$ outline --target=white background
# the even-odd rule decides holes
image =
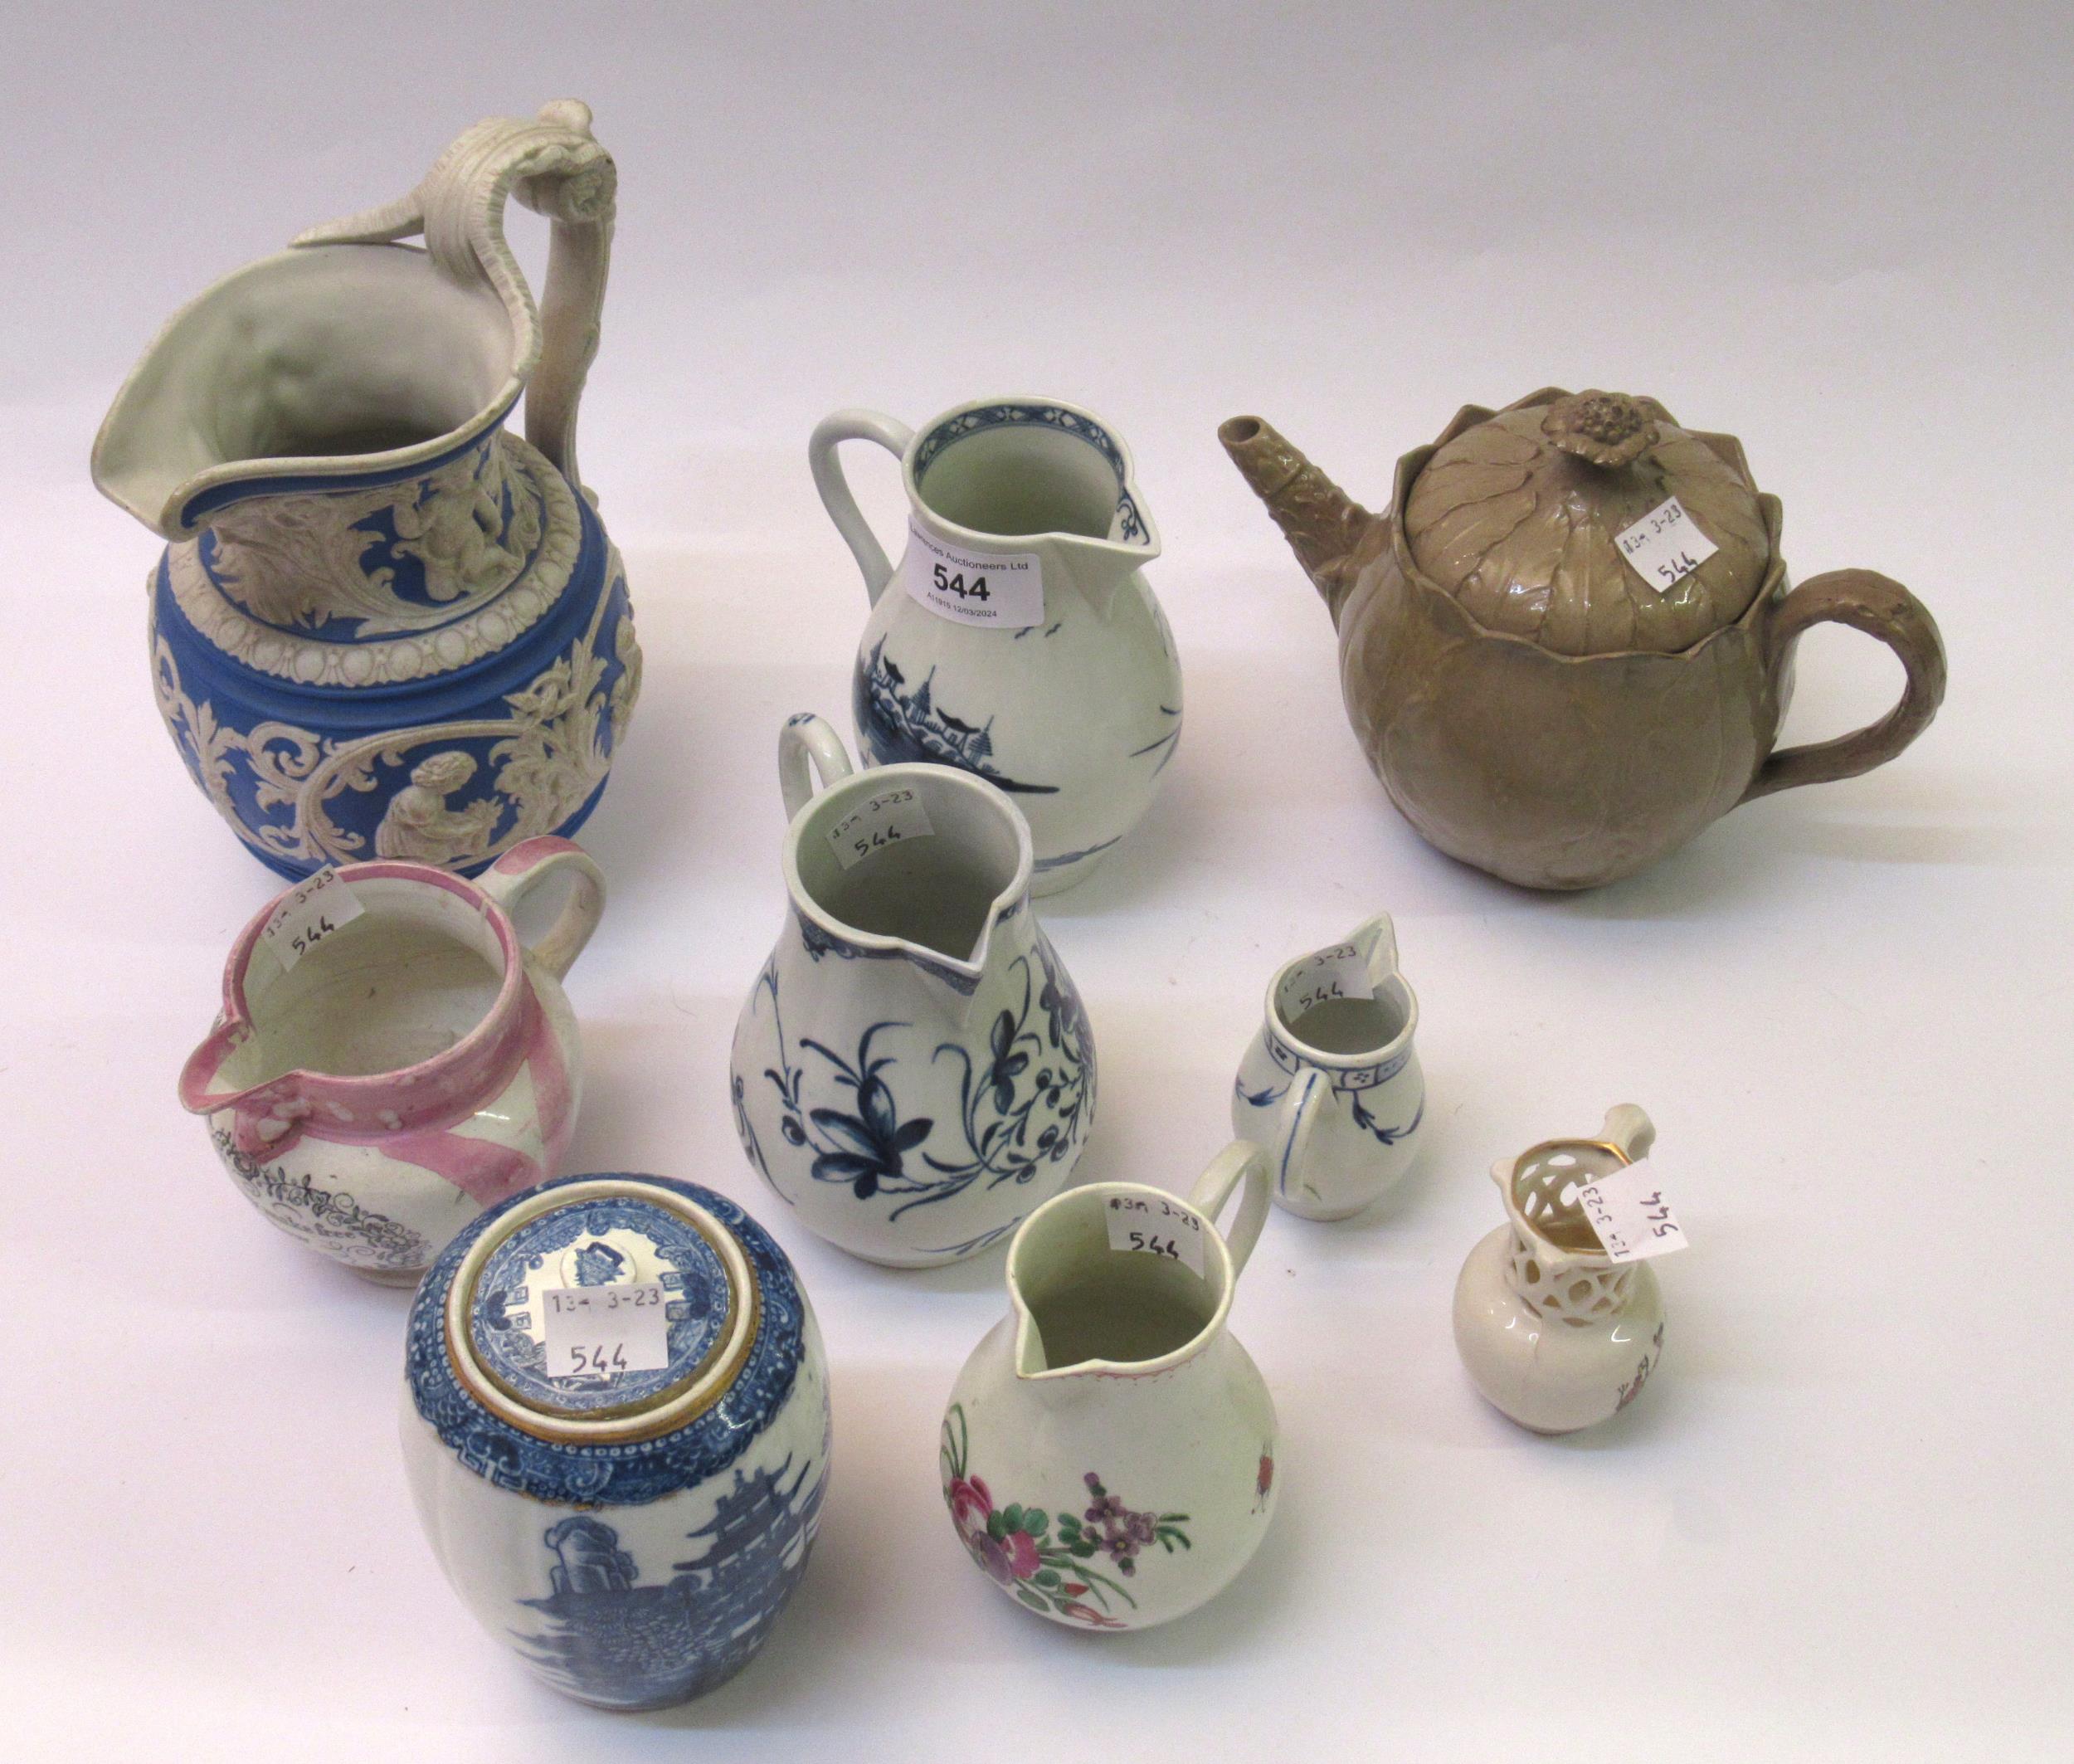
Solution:
[[[0,1099],[7,1135],[0,1751],[12,1757],[917,1758],[2067,1757],[2073,1730],[2067,1152],[2070,877],[2070,30],[2064,7],[414,7],[359,5],[17,9],[0,37],[9,167],[0,183],[0,555],[6,557]],[[450,1596],[410,1516],[393,1435],[403,1294],[372,1289],[277,1237],[232,1191],[172,1083],[212,1016],[227,943],[274,887],[184,777],[151,703],[141,583],[158,543],[90,490],[88,443],[121,374],[178,303],[305,225],[401,193],[470,121],[582,95],[622,168],[619,246],[582,454],[630,570],[648,670],[631,739],[587,840],[613,883],[606,923],[572,977],[590,1065],[572,1169],[651,1169],[711,1183],[754,1207],[796,1258],[830,1342],[839,1443],[821,1542],[769,1649],[723,1693],[675,1714],[611,1718],[539,1688]],[[1128,439],[1167,549],[1152,572],[1187,666],[1188,729],[1161,802],[1102,873],[1043,914],[1088,997],[1103,1062],[1099,1122],[1080,1173],[1184,1187],[1228,1136],[1227,1090],[1272,968],[1387,907],[1421,1002],[1430,1127],[1420,1173],[1386,1213],[1330,1228],[1275,1217],[1232,1315],[1281,1405],[1286,1501],[1248,1575],[1196,1619],[1122,1639],[1065,1633],[1018,1612],[966,1562],[937,1493],[937,1420],[961,1358],[1004,1308],[1000,1260],[897,1277],[824,1248],[751,1181],[723,1103],[731,1022],[781,918],[774,732],[793,709],[842,714],[864,595],[810,486],[803,444],[825,410],[863,402],[915,421],[966,397],[1014,391],[1083,401]],[[1471,400],[1498,404],[1551,381],[1653,393],[1686,422],[1741,435],[1801,573],[1865,564],[1911,583],[1943,624],[1953,688],[1937,724],[1886,771],[1744,808],[1644,877],[1580,898],[1531,896],[1428,851],[1390,809],[1344,728],[1327,617],[1213,437],[1221,417],[1257,410],[1377,505],[1395,460]],[[1448,1297],[1460,1258],[1498,1216],[1488,1162],[1632,1099],[1652,1110],[1693,1250],[1663,1265],[1670,1340],[1661,1375],[1617,1425],[1565,1443],[1517,1433],[1472,1394],[1450,1345]],[[1828,629],[1804,645],[1792,735],[1825,736],[1879,714],[1899,670],[1869,641]],[[859,451],[867,506],[897,535],[893,465]]]

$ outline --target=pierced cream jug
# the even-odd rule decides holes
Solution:
[[[1039,926],[1030,901],[1032,859],[1027,824],[1001,792],[968,772],[905,763],[855,772],[838,736],[821,718],[793,717],[781,733],[778,768],[789,824],[781,858],[791,907],[786,924],[741,1011],[733,1047],[730,1085],[738,1130],[750,1161],[809,1228],[854,1255],[890,1266],[923,1267],[956,1260],[999,1242],[1067,1179],[1091,1126],[1096,1085],[1093,1039],[1078,992]]]
[[[1050,894],[1080,881],[1148,811],[1179,738],[1182,710],[1181,671],[1171,632],[1142,571],[1161,550],[1122,441],[1091,412],[1054,400],[1006,398],[963,404],[914,429],[874,411],[839,410],[815,427],[808,451],[818,493],[860,568],[872,604],[854,671],[853,702],[860,751],[869,763],[927,762],[962,767],[1010,794],[1030,821],[1035,851],[1032,893]],[[908,543],[896,569],[858,508],[836,456],[840,442],[871,439],[899,457],[909,508]]]
[[[1606,1252],[1580,1199],[1579,1188],[1643,1158],[1655,1140],[1654,1125],[1638,1107],[1623,1104],[1609,1111],[1596,1138],[1550,1140],[1492,1167],[1508,1221],[1480,1241],[1464,1263],[1453,1297],[1453,1333],[1464,1365],[1482,1395],[1508,1417],[1533,1431],[1559,1435],[1594,1425],[1621,1411],[1639,1395],[1662,1356],[1664,1309],[1657,1276],[1648,1261],[1615,1262]]]

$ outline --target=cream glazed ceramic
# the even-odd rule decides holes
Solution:
[[[1262,1027],[1247,1049],[1235,1080],[1231,1112],[1234,1133],[1267,1147],[1273,1167],[1275,1203],[1307,1218],[1342,1220],[1374,1204],[1398,1185],[1414,1159],[1427,1099],[1414,1043],[1418,1001],[1398,970],[1394,928],[1387,914],[1376,914],[1336,945],[1294,959],[1279,970],[1268,988]]]
[[[874,411],[840,410],[815,428],[809,456],[822,501],[857,559],[872,602],[852,681],[858,740],[867,761],[937,762],[976,772],[1010,795],[1030,821],[1035,852],[1034,894],[1054,894],[1082,880],[1147,811],[1180,738],[1182,709],[1181,669],[1169,626],[1142,572],[1161,550],[1123,443],[1100,418],[1060,401],[1015,397],[963,404],[914,429]],[[836,458],[840,442],[872,439],[898,456],[910,512],[908,547],[896,569],[859,509]]]
[[[206,1118],[213,1143],[240,1189],[270,1222],[306,1245],[377,1282],[411,1284],[455,1233],[484,1209],[549,1177],[572,1134],[582,1087],[578,1031],[560,982],[595,929],[604,904],[603,875],[572,841],[543,836],[510,849],[475,882],[425,864],[399,860],[346,865],[334,874],[359,911],[290,966],[276,953],[265,927],[291,889],[254,916],[233,947],[225,970],[222,1009],[213,1030],[186,1062],[178,1085],[183,1107]],[[551,928],[533,944],[523,942],[512,914],[550,878],[572,884]]]
[[[1462,1361],[1481,1393],[1510,1419],[1537,1433],[1565,1434],[1603,1422],[1638,1396],[1661,1357],[1664,1313],[1657,1277],[1647,1260],[1616,1264],[1605,1255],[1579,1202],[1577,1187],[1645,1156],[1655,1138],[1653,1126],[1641,1109],[1623,1104],[1609,1112],[1597,1139],[1551,1140],[1492,1167],[1508,1221],[1481,1240],[1464,1263],[1453,1297],[1453,1330]]]
[[[1161,1190],[1129,1182],[1093,1182],[1053,1198],[1017,1232],[1007,1262],[1011,1311],[979,1344],[959,1376],[944,1420],[939,1458],[944,1494],[961,1542],[995,1585],[1025,1607],[1063,1625],[1107,1630],[1151,1627],[1193,1611],[1232,1581],[1263,1540],[1277,1500],[1278,1421],[1262,1375],[1226,1326],[1234,1288],[1269,1210],[1268,1162],[1259,1147],[1240,1142],[1218,1155],[1185,1202]],[[1241,1201],[1229,1244],[1213,1221],[1242,1183]]]
[[[573,1176],[516,1198],[478,1219],[444,1251],[415,1297],[408,1326],[401,1430],[405,1469],[432,1552],[461,1601],[484,1627],[553,1687],[582,1701],[615,1709],[653,1708],[705,1693],[740,1670],[762,1645],[800,1582],[818,1526],[830,1462],[830,1416],[824,1351],[811,1308],[783,1252],[747,1214],[710,1190],[653,1176]],[[650,1305],[652,1337],[616,1343],[624,1370],[572,1372],[550,1362],[546,1306],[573,1290],[601,1321]]]
[[[1093,1038],[1078,992],[1038,923],[1030,900],[1031,853],[1027,824],[1005,795],[968,772],[902,763],[855,773],[836,733],[819,717],[800,715],[781,731],[778,767],[788,826],[781,860],[791,905],[786,925],[741,1010],[733,1047],[730,1085],[738,1133],[751,1162],[809,1228],[849,1252],[890,1267],[922,1267],[955,1260],[998,1243],[1067,1179],[1093,1120],[1096,1079]]]

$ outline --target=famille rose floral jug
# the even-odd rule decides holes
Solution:
[[[571,841],[546,835],[509,849],[475,881],[417,862],[379,860],[342,867],[284,894],[251,919],[234,944],[225,970],[222,1013],[179,1076],[181,1103],[206,1120],[220,1157],[245,1196],[283,1231],[358,1273],[384,1284],[411,1284],[458,1230],[484,1209],[551,1176],[573,1132],[582,1084],[578,1028],[560,982],[596,926],[606,896],[598,867]],[[550,880],[569,884],[557,917],[538,942],[525,943],[513,920],[522,902]]]
[[[778,772],[788,815],[781,862],[791,905],[786,927],[741,1010],[732,1049],[731,1091],[738,1130],[749,1160],[806,1226],[844,1250],[885,1266],[924,1267],[958,1260],[999,1242],[1062,1184],[1077,1162],[1093,1118],[1096,1077],[1093,1039],[1078,993],[1037,922],[1030,901],[1032,857],[1027,823],[1000,791],[966,771],[904,763],[855,772],[836,733],[820,717],[799,715],[781,731]]]
[[[529,836],[574,831],[595,806],[634,706],[641,673],[622,568],[577,475],[574,436],[580,394],[597,342],[614,211],[616,173],[580,102],[557,101],[532,120],[492,119],[460,136],[408,197],[302,235],[290,249],[235,271],[173,317],[119,392],[93,449],[96,485],[170,543],[148,580],[154,680],[160,710],[194,780],[254,853],[284,876],[367,858],[411,859],[473,873]],[[538,308],[503,231],[510,196],[553,222],[543,309]],[[523,392],[527,439],[504,428]],[[397,242],[422,232],[426,250]]]
[[[1054,400],[1008,398],[964,404],[915,429],[872,411],[840,410],[816,426],[809,456],[821,499],[860,567],[871,602],[853,680],[857,738],[868,762],[932,762],[969,770],[1012,796],[1030,821],[1035,850],[1034,893],[1048,895],[1080,881],[1147,811],[1180,738],[1182,709],[1180,665],[1169,626],[1142,573],[1161,549],[1122,440],[1090,412]],[[909,510],[907,547],[896,569],[859,509],[836,457],[840,443],[872,439],[899,457]]]
[[[1901,584],[1865,569],[1831,572],[1790,590],[1780,549],[1781,504],[1758,490],[1735,437],[1681,428],[1653,399],[1547,388],[1499,412],[1467,405],[1434,444],[1401,458],[1390,509],[1371,515],[1258,417],[1232,418],[1220,436],[1323,595],[1338,631],[1346,708],[1371,766],[1417,831],[1442,851],[1518,884],[1557,889],[1586,888],[1630,875],[1674,850],[1739,803],[1798,785],[1857,776],[1896,756],[1929,725],[1945,690],[1945,660],[1935,621]],[[1820,621],[1839,621],[1891,646],[1907,676],[1899,704],[1876,725],[1822,743],[1775,752],[1799,636]]]
[[[1276,1413],[1259,1370],[1226,1326],[1234,1286],[1270,1208],[1268,1160],[1259,1147],[1240,1141],[1215,1158],[1185,1202],[1159,1188],[1122,1182],[1091,1183],[1055,1196],[1029,1217],[1011,1242],[1006,1273],[1012,1310],[977,1346],[958,1377],[942,1426],[939,1459],[945,1497],[960,1542],[996,1585],[1025,1607],[1061,1624],[1104,1630],[1151,1627],[1194,1611],[1231,1582],[1263,1540],[1276,1501]],[[1229,1241],[1214,1224],[1236,1188],[1242,1193]]]
[[[1583,1204],[1579,1190],[1645,1157],[1655,1138],[1654,1127],[1641,1109],[1624,1104],[1610,1110],[1596,1139],[1551,1140],[1492,1167],[1507,1221],[1478,1242],[1460,1271],[1453,1300],[1453,1333],[1458,1352],[1477,1388],[1499,1411],[1528,1430],[1549,1435],[1571,1432],[1609,1419],[1638,1397],[1662,1356],[1664,1311],[1659,1284],[1648,1260],[1617,1261],[1608,1253]]]
[[[707,1693],[741,1669],[763,1645],[802,1577],[819,1523],[830,1465],[830,1414],[824,1352],[812,1311],[785,1254],[752,1217],[711,1190],[655,1176],[570,1176],[505,1203],[475,1221],[444,1250],[413,1299],[408,1324],[401,1431],[405,1468],[425,1533],[450,1583],[480,1625],[557,1690],[616,1710],[656,1708]]]
[[[1292,1212],[1319,1221],[1345,1219],[1375,1203],[1398,1185],[1413,1162],[1425,1111],[1425,1087],[1414,1041],[1418,1017],[1417,999],[1398,970],[1395,930],[1387,914],[1376,914],[1341,943],[1285,963],[1268,987],[1262,1027],[1248,1047],[1234,1082],[1232,1118],[1234,1133],[1267,1148],[1274,1172],[1274,1201]]]

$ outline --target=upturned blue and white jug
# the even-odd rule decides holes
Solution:
[[[781,856],[791,910],[738,1016],[729,1070],[737,1128],[749,1160],[805,1225],[840,1248],[884,1266],[923,1267],[951,1262],[998,1244],[1064,1183],[1092,1124],[1097,1087],[1093,1040],[1078,990],[1039,926],[1030,899],[1031,846],[1027,823],[999,789],[965,771],[908,763],[854,772],[835,732],[819,716],[800,714],[780,732],[779,779],[789,822]]]
[[[333,862],[411,858],[473,874],[526,837],[573,832],[595,806],[634,706],[641,673],[622,568],[577,475],[574,441],[578,401],[597,339],[614,215],[616,173],[580,102],[557,101],[533,119],[490,119],[460,137],[408,197],[302,235],[290,249],[235,271],[173,317],[119,392],[93,449],[95,485],[170,543],[150,577],[151,649],[158,704],[192,777],[261,861],[292,879]],[[553,222],[543,317],[504,236],[503,212],[510,195]],[[527,439],[504,431],[523,392]]]
[[[583,1701],[616,1709],[659,1707],[705,1693],[738,1671],[762,1646],[801,1579],[818,1527],[830,1459],[830,1408],[824,1352],[811,1310],[781,1250],[738,1206],[704,1187],[653,1176],[574,1176],[530,1191],[483,1215],[455,1238],[426,1274],[409,1315],[402,1420],[404,1464],[421,1519],[441,1568],[474,1616],[552,1685]]]
[[[941,414],[917,430],[870,410],[839,410],[815,429],[809,458],[823,504],[859,565],[871,602],[853,675],[854,707],[861,756],[869,763],[925,762],[962,767],[1010,794],[1029,821],[1034,847],[1033,894],[1054,894],[1082,880],[1148,811],[1179,739],[1182,714],[1181,669],[1171,633],[1142,572],[1161,550],[1126,448],[1110,426],[1086,410],[1056,400],[1015,397],[973,402]],[[908,545],[896,568],[861,514],[843,475],[836,449],[847,439],[872,439],[899,456],[909,509]]]

